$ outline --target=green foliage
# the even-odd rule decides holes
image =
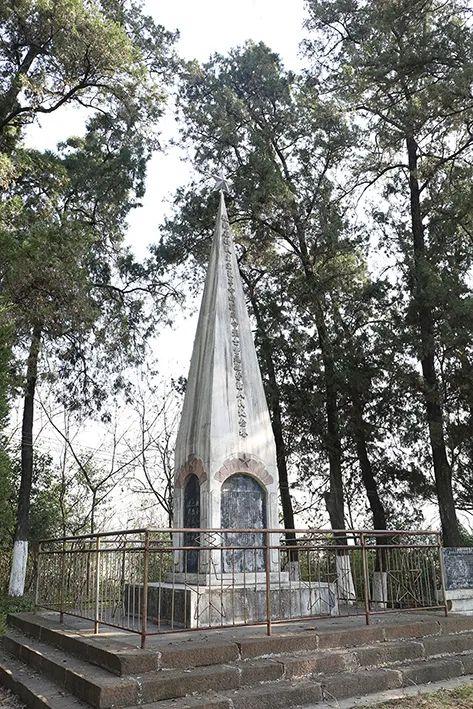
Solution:
[[[34,543],[40,539],[60,534],[62,530],[61,487],[51,455],[38,452],[34,460],[34,482],[31,495],[31,517],[30,540]],[[7,549],[12,543],[14,537],[16,517],[15,516],[21,471],[19,461],[12,460],[7,470],[7,474],[0,476],[0,549]]]
[[[10,369],[12,357],[11,349],[12,337],[11,326],[8,322],[7,314],[8,310],[2,297],[0,295],[0,521],[0,548],[5,544],[3,529],[11,526],[10,511],[7,507],[7,502],[11,496],[11,463],[7,447],[7,441],[3,428],[7,425],[11,388],[11,373]]]
[[[11,545],[15,527],[15,513],[16,493],[15,478],[11,461],[7,450],[5,446],[0,455],[0,549],[6,549]]]
[[[461,546],[466,547],[473,547],[473,533],[472,529],[468,530],[463,527],[462,527],[460,531],[461,531]]]
[[[471,420],[472,323],[471,318],[471,159],[473,155],[471,85],[473,74],[472,9],[455,0],[443,3],[397,0],[388,3],[310,0],[308,26],[313,31],[305,46],[313,65],[313,81],[322,82],[329,92],[350,115],[359,128],[359,149],[351,170],[351,189],[371,189],[378,201],[371,213],[387,256],[400,262],[402,277],[395,286],[401,303],[399,330],[405,350],[421,364],[422,377],[411,367],[411,391],[425,407],[424,423],[428,433],[445,538],[458,542],[458,532],[450,486],[453,468],[458,507],[471,509],[471,481],[472,459],[470,454]]]
[[[69,398],[73,405],[93,400],[98,404],[103,396],[101,385],[110,375],[110,367],[121,366],[121,352],[132,358],[140,355],[134,339],[140,330],[146,332],[147,322],[142,298],[126,295],[124,281],[137,278],[131,271],[141,272],[122,246],[123,216],[129,206],[128,195],[133,188],[135,164],[115,158],[109,166],[102,160],[101,179],[91,187],[93,149],[87,144],[97,137],[89,134],[83,146],[60,157],[50,154],[40,154],[30,151],[19,154],[17,179],[10,190],[10,204],[21,204],[0,231],[0,248],[3,255],[0,267],[4,298],[9,302],[9,323],[16,332],[16,353],[27,347],[31,330],[36,325],[42,333],[43,355],[58,360],[57,376],[50,370],[47,376],[52,382],[59,374],[64,381],[70,378]],[[99,364],[103,372],[94,379],[92,372]],[[78,370],[83,374],[81,384],[75,379]],[[114,195],[106,187],[106,179],[113,188]]]
[[[56,399],[68,409],[88,412],[102,408],[108,395],[125,386],[123,371],[143,358],[145,342],[156,321],[158,309],[146,301],[146,294],[161,296],[160,283],[153,283],[147,265],[137,263],[123,243],[127,216],[143,194],[146,165],[153,149],[158,147],[155,124],[163,109],[165,90],[174,61],[171,48],[175,37],[143,13],[141,4],[130,0],[21,0],[17,3],[0,0],[2,31],[0,91],[0,292],[0,337],[9,332],[5,352],[0,342],[0,423],[5,411],[9,385],[24,398],[21,481],[16,534],[23,538],[58,531],[64,521],[63,490],[51,476],[43,481],[43,459],[32,450],[35,387],[46,380]],[[41,153],[22,147],[23,128],[42,115],[51,114],[67,104],[88,108],[85,136],[68,140],[54,152]],[[8,493],[17,480],[3,455],[0,459],[0,484]],[[14,375],[4,382],[7,360]],[[10,520],[5,516],[5,527],[10,531]]]
[[[418,449],[413,455],[405,454],[413,440],[423,439],[416,417],[420,409],[413,404],[406,413],[406,394],[411,396],[405,375],[406,359],[398,329],[399,301],[393,297],[388,280],[371,278],[367,268],[368,228],[361,224],[353,225],[341,205],[347,187],[338,181],[348,158],[357,150],[359,130],[349,128],[336,103],[323,97],[316,83],[286,71],[277,56],[262,44],[249,44],[225,57],[217,56],[202,66],[190,64],[179,94],[183,138],[193,151],[193,164],[204,178],[223,166],[233,185],[227,203],[238,243],[242,275],[257,325],[256,338],[270,408],[281,407],[286,454],[295,471],[296,482],[314,495],[309,515],[312,524],[328,474],[330,453],[338,441],[329,432],[327,417],[328,388],[338,424],[344,476],[350,497],[365,524],[373,524],[363,496],[353,430],[353,395],[359,397],[364,419],[362,430],[371,460],[391,520],[407,512],[405,503],[396,504],[393,481],[404,497],[414,501],[419,494],[433,495],[429,482],[420,470]],[[200,183],[176,194],[176,218],[169,220],[155,255],[161,268],[186,267],[191,285],[200,283],[194,269],[206,262],[215,209],[214,200]],[[397,460],[385,443],[389,435],[391,444],[404,452]]]
[[[1,177],[6,187],[0,205],[0,279],[7,313],[4,319],[16,336],[12,343],[20,371],[34,326],[41,332],[41,361],[49,359],[48,372],[39,372],[51,382],[62,380],[56,392],[71,407],[100,406],[109,391],[121,386],[122,378],[113,374],[142,357],[144,340],[152,328],[155,309],[146,309],[143,293],[160,294],[145,265],[137,263],[123,244],[127,215],[143,194],[146,165],[156,141],[154,124],[162,109],[164,85],[172,62],[171,48],[174,37],[144,15],[136,2],[39,1],[32,4],[26,1],[13,10],[8,2],[0,10],[5,23],[4,61],[12,71],[5,75],[4,113],[10,109],[4,131],[16,139],[8,144],[9,156],[3,155]],[[19,128],[39,113],[50,112],[69,100],[91,108],[85,137],[68,139],[55,153],[25,150],[18,144]],[[16,47],[23,47],[21,55],[29,66],[22,66]]]
[[[12,597],[5,594],[0,589],[0,636],[6,632],[6,619],[8,614],[30,611],[34,609],[34,603],[32,597],[27,595],[20,597]]]
[[[162,88],[161,77],[167,72],[171,58],[169,49],[174,37],[142,12],[140,3],[117,0],[53,0],[20,0],[13,4],[7,0],[1,0],[0,5],[0,20],[2,24],[2,76],[0,80],[0,134],[4,151],[11,150],[21,135],[21,128],[39,115],[51,113],[68,102],[98,110],[132,126],[138,114],[146,113],[151,121],[159,115],[162,104]]]
[[[35,545],[38,539],[61,535],[62,531],[63,517],[65,512],[63,502],[62,490],[52,458],[48,455],[37,452],[34,459],[34,465],[33,476],[34,482],[31,495],[30,518],[30,532],[29,537],[32,553],[29,558],[27,578],[28,590],[34,575],[34,569],[35,559],[34,555]],[[21,471],[19,461],[14,459],[14,451],[10,448],[5,451],[9,463],[0,470],[0,595],[7,590],[11,558],[11,550],[16,528],[16,514]]]

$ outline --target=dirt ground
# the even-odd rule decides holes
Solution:
[[[405,699],[392,701],[377,705],[377,709],[388,709],[401,706],[407,709],[473,709],[473,685],[468,685],[454,690],[444,690],[431,694],[421,695]],[[0,686],[0,709],[25,709],[25,706],[21,703],[7,690]]]
[[[400,700],[396,700],[377,705],[377,709],[388,709],[401,706],[406,709],[473,709],[473,686],[469,684],[453,690],[441,690],[432,694],[419,695]]]
[[[24,704],[20,703],[18,699],[7,690],[0,686],[0,709],[24,709]]]

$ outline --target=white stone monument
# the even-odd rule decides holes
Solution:
[[[278,489],[275,444],[232,237],[222,190],[215,231],[194,344],[182,414],[176,442],[175,459],[174,526],[178,528],[189,527],[213,528],[278,528]],[[185,572],[184,559],[180,556],[180,570]],[[184,543],[183,534],[176,536],[176,542]],[[221,560],[215,559],[214,564],[219,566]],[[188,560],[188,568],[194,562]]]
[[[266,580],[271,582],[272,605],[276,615],[284,617],[314,615],[318,612],[336,612],[335,595],[328,584],[318,584],[316,588],[307,583],[291,581],[288,571],[280,568],[280,557],[277,548],[265,553],[264,545],[278,546],[280,542],[278,511],[278,479],[274,439],[223,193],[222,189],[189,372],[183,409],[176,442],[174,485],[174,526],[177,530],[173,535],[175,567],[164,583],[150,584],[149,607],[155,607],[159,594],[159,616],[168,622],[172,612],[172,624],[191,627],[264,620],[266,609]],[[273,534],[216,531],[222,529],[273,529]],[[192,529],[208,530],[193,533]]]

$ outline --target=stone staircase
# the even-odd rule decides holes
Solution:
[[[144,709],[272,709],[327,703],[336,706],[338,701],[393,689],[473,674],[473,617],[459,616],[441,617],[425,613],[422,619],[406,617],[379,621],[369,627],[353,624],[348,627],[313,622],[302,629],[279,628],[272,637],[265,637],[263,629],[251,628],[240,634],[235,630],[217,635],[210,631],[202,641],[196,634],[184,641],[155,638],[148,649],[138,649],[126,635],[126,642],[119,641],[113,630],[94,636],[90,631],[60,623],[49,614],[20,613],[10,616],[0,652],[0,682],[17,694],[28,707],[59,709],[86,707],[140,707]]]

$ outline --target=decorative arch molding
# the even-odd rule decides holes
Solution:
[[[257,460],[246,453],[241,453],[236,457],[227,459],[219,470],[215,473],[214,478],[222,483],[229,477],[237,473],[246,473],[253,476],[265,486],[271,485],[274,481],[272,476],[266,469],[261,461]]]
[[[207,480],[207,474],[205,471],[203,461],[192,453],[185,464],[181,466],[175,478],[175,487],[180,488],[184,487],[187,477],[191,474],[197,475],[200,485]]]

